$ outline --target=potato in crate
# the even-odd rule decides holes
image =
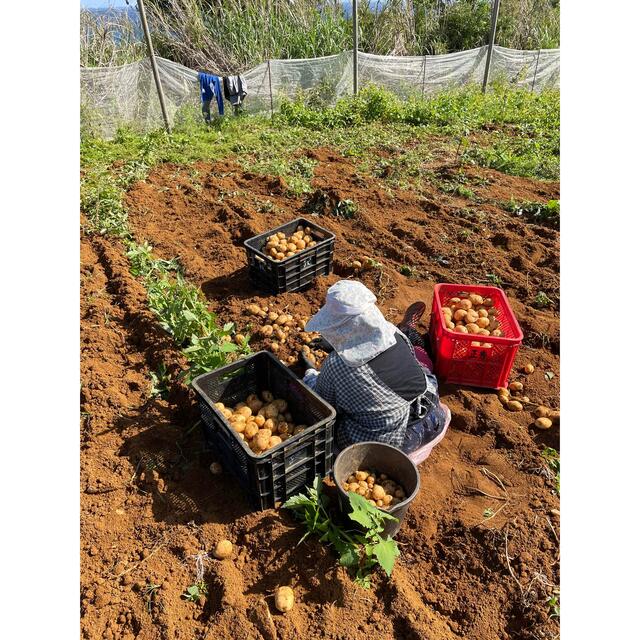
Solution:
[[[490,388],[506,387],[512,366],[523,337],[522,331],[503,291],[497,287],[456,284],[436,284],[434,291],[429,333],[435,361],[435,371],[442,382]]]
[[[331,469],[335,410],[304,384],[272,354],[262,351],[253,355],[197,377],[192,384],[198,396],[206,440],[216,453],[225,468],[234,475],[247,494],[252,505],[258,509],[272,508],[311,484],[317,475],[325,476]]]
[[[275,294],[300,290],[311,284],[317,276],[328,275],[332,272],[335,237],[331,232],[304,218],[299,218],[247,240],[244,243],[249,265],[249,275],[252,282],[260,288]]]

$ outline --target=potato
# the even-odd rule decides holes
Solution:
[[[269,448],[270,448],[274,447],[283,442],[282,438],[276,435],[272,435],[269,439]]]
[[[490,322],[488,318],[486,317],[478,316],[475,322],[480,329],[485,329],[489,326]],[[487,332],[487,336],[489,334],[488,330]]]
[[[547,417],[552,420],[553,424],[560,424],[560,412],[555,410],[551,411],[550,411]]]
[[[230,419],[233,415],[232,411],[229,409],[226,408],[222,410],[222,413],[225,418]]]
[[[470,310],[466,312],[465,322],[468,324],[469,323],[476,323],[479,317],[477,313],[474,310]]]
[[[262,428],[267,429],[272,432],[275,428],[275,423],[273,419],[270,418],[265,420],[264,425],[263,423]]]
[[[480,328],[477,324],[473,323],[470,323],[466,325],[467,332],[471,334],[478,334],[480,330]]]
[[[265,325],[259,329],[259,334],[264,337],[270,337],[273,333],[274,331],[273,326],[269,325]]]
[[[288,406],[287,402],[283,399],[275,399],[272,404],[277,408],[280,413],[281,413],[287,410]]]
[[[380,485],[375,484],[372,489],[372,497],[376,500],[382,500],[384,497],[386,492],[385,492],[384,488]]]
[[[503,334],[501,330],[500,329],[496,329],[491,332],[491,335],[498,337],[502,337]]]
[[[365,471],[357,471],[355,474],[356,479],[359,481],[366,480],[368,473]]]
[[[279,261],[283,260],[285,257],[285,253],[283,252],[278,252],[275,257],[276,260]]]
[[[488,312],[486,308],[482,307],[477,310],[479,317],[489,318],[488,317]]]
[[[311,235],[305,234],[302,239],[303,239],[306,244],[308,244],[313,241],[313,239]]]
[[[550,428],[553,424],[552,420],[548,418],[544,417],[540,417],[536,419],[534,424],[537,428],[545,430]]]
[[[260,395],[263,401],[267,403],[271,403],[274,399],[273,395],[270,391],[266,390],[262,391]]]
[[[367,494],[367,490],[361,486],[360,485],[356,491],[359,495],[365,496]]]
[[[484,300],[482,296],[478,294],[473,293],[469,295],[469,299],[472,303],[474,306],[478,306],[483,305],[485,301]]]
[[[532,374],[535,368],[530,362],[523,367],[523,372],[526,374]]]
[[[269,441],[271,436],[264,436],[256,435],[253,440],[255,444],[256,449],[260,452],[267,450],[269,447]]]
[[[220,402],[216,402],[215,404],[214,402],[214,407],[221,411],[225,409],[225,405],[224,404]]]
[[[356,482],[351,482],[349,485],[349,491],[354,492],[355,492],[360,488],[358,483]]]
[[[383,504],[386,506],[390,504],[393,498],[393,496],[389,494],[385,494],[382,499]]]
[[[280,435],[285,434],[292,433],[293,431],[293,426],[286,422],[280,422],[277,426],[277,430]]]
[[[450,321],[446,323],[447,328],[451,330],[454,330],[456,325],[452,322],[451,323]]]
[[[245,406],[238,409],[237,414],[245,417],[245,419],[251,416],[252,414],[252,410],[249,406]]]
[[[245,428],[244,432],[245,438],[249,439],[253,438],[258,432],[259,431],[259,427],[257,423],[248,423]]]
[[[245,310],[248,314],[260,316],[264,316],[264,313],[260,307],[256,304],[251,304],[247,306]]]
[[[488,330],[484,328],[480,328],[478,332],[478,335],[487,336],[491,335],[489,330],[488,332]],[[488,344],[490,344],[489,342]]]
[[[457,325],[456,327],[455,325],[454,331],[460,333],[465,333],[465,334],[469,333],[469,332],[466,326],[461,325]]]
[[[277,232],[276,234],[279,239],[285,239],[286,237],[285,233],[283,232]]]
[[[543,405],[539,405],[534,411],[534,415],[539,418],[547,418],[551,410]]]
[[[275,605],[278,611],[285,613],[293,609],[295,601],[294,592],[292,588],[288,586],[281,586],[283,587],[278,587],[275,593]]]
[[[457,305],[459,309],[463,309],[468,310],[472,309],[473,304],[470,300],[466,299],[462,299]]]
[[[516,381],[509,383],[509,390],[514,391],[522,391],[524,386],[521,382]]]
[[[270,438],[272,434],[272,430],[264,427],[257,432],[256,437],[263,437]]]
[[[528,396],[525,395],[521,397],[520,400],[523,404],[529,404],[530,402],[530,400]]]
[[[394,493],[394,497],[400,499],[398,500],[402,500],[407,496],[402,488],[398,488]]]
[[[359,480],[358,483],[359,486],[365,489],[368,489],[368,482],[367,484],[366,480]]]
[[[462,299],[458,297],[454,297],[449,300],[449,305],[452,306],[460,302],[461,300]]]
[[[306,246],[306,242],[302,239],[296,239],[294,243],[297,249],[299,250],[303,250]]]
[[[523,407],[523,405],[519,402],[515,400],[511,400],[506,403],[506,407],[508,410],[516,412],[517,411],[522,411]]]
[[[231,542],[227,538],[222,540],[218,541],[214,550],[214,557],[218,559],[226,559],[230,557],[233,553],[233,546]]]
[[[460,321],[465,320],[465,319],[467,315],[467,311],[463,309],[457,309],[453,314],[453,319],[456,321]]]
[[[303,431],[307,429],[307,425],[299,425],[295,427],[294,431],[294,435],[297,435],[298,433],[302,433]]]

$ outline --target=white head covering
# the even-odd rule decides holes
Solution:
[[[325,304],[309,321],[305,327],[306,331],[319,332],[332,346],[346,364],[355,367],[361,366],[395,344],[396,327],[387,321],[376,305],[376,297],[363,283],[353,280],[341,280],[328,289]]]

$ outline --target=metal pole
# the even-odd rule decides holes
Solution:
[[[536,60],[536,63],[533,80],[532,79],[531,91],[535,90],[534,89],[538,68],[541,50],[539,48],[538,53]]]
[[[153,74],[163,117],[165,124],[165,128],[169,134],[171,132],[170,125],[166,108],[163,91],[157,66],[148,26],[144,4],[143,0],[137,0],[138,7],[145,38],[147,46]]]
[[[270,98],[271,116],[273,117],[274,113],[273,100],[272,85],[271,68],[270,63],[270,59],[268,59],[268,76],[269,82]]]
[[[492,12],[490,34],[488,46],[486,62],[482,90],[485,94],[488,81],[491,61],[494,45],[497,26],[497,22],[500,4],[500,0],[494,0]]]
[[[358,21],[357,0],[352,0],[352,11],[353,33],[353,91],[354,95],[358,93]]]

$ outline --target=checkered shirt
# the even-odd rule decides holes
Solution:
[[[383,383],[367,363],[358,367],[349,367],[335,351],[329,354],[319,372],[315,386],[316,392],[335,408],[337,413],[336,430],[337,445],[341,449],[356,442],[369,440],[383,442],[401,448],[403,444],[408,420],[421,419],[439,403],[437,380],[434,375],[422,367],[426,381],[426,391],[412,402],[402,398]],[[413,347],[405,336],[398,330],[399,335],[408,343],[413,353]]]

